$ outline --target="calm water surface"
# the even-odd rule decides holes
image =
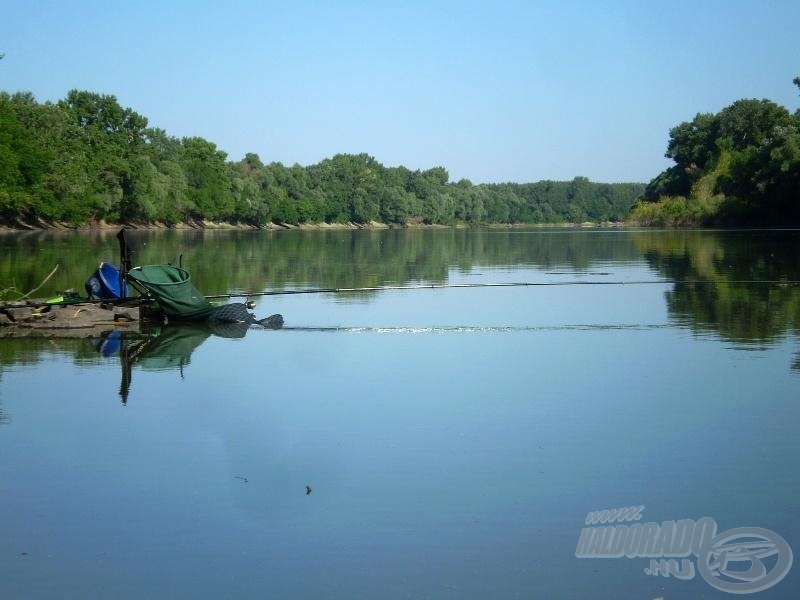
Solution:
[[[742,527],[766,527],[800,553],[800,458],[797,429],[800,418],[800,287],[739,281],[800,281],[800,232],[704,232],[444,230],[246,233],[139,233],[132,236],[139,264],[182,260],[199,288],[209,294],[229,291],[445,283],[610,281],[613,285],[418,290],[258,298],[257,316],[281,312],[287,322],[284,331],[250,330],[240,337],[206,328],[167,327],[143,340],[0,340],[0,598],[658,598],[731,598],[698,575],[689,580],[644,574],[649,558],[575,558],[588,512],[643,504],[642,523],[713,517],[721,531]],[[116,257],[114,235],[0,235],[0,288],[32,289],[57,262],[62,266],[44,295],[81,284],[99,261]],[[800,568],[796,564],[780,582],[754,598],[800,598]]]

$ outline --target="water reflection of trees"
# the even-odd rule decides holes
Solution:
[[[197,286],[208,294],[239,290],[258,290],[299,285],[315,287],[358,287],[419,281],[444,282],[450,269],[470,270],[477,267],[528,266],[584,270],[599,262],[629,262],[641,259],[630,235],[616,231],[546,231],[446,229],[421,229],[417,230],[299,231],[135,231],[130,234],[134,264],[176,262],[181,255]],[[57,262],[62,266],[43,294],[71,287],[79,289],[100,260],[117,261],[117,243],[112,232],[96,232],[91,234],[36,234],[0,236],[0,283],[12,284],[18,289],[32,289]]]
[[[800,287],[789,283],[800,280],[800,236],[795,232],[770,231],[756,232],[735,232],[672,231],[668,232],[647,232],[635,234],[636,245],[651,267],[663,275],[675,281],[673,288],[666,295],[668,309],[676,321],[700,332],[714,332],[731,341],[765,343],[774,341],[789,333],[797,334],[800,330]],[[778,284],[738,283],[776,281]]]
[[[79,340],[51,340],[39,338],[11,339],[7,338],[0,338],[0,386],[2,386],[4,370],[10,367],[22,367],[36,365],[48,357],[60,354],[73,355],[75,347],[79,344]],[[0,398],[0,425],[11,423],[11,415],[2,407],[2,398]]]
[[[714,332],[726,339],[764,343],[800,329],[800,288],[790,285],[742,285],[734,281],[800,280],[800,235],[793,231],[669,231],[466,229],[422,229],[418,230],[228,231],[135,231],[130,236],[136,264],[176,262],[181,254],[196,286],[207,294],[298,287],[358,287],[446,281],[451,270],[532,267],[546,271],[557,270],[586,272],[598,265],[635,265],[644,261],[660,274],[676,282],[665,298],[674,321],[701,332]],[[71,287],[80,288],[99,260],[114,260],[118,253],[114,231],[82,234],[43,233],[0,236],[0,284],[13,284],[19,289],[31,289],[57,262],[62,266],[45,293]]]

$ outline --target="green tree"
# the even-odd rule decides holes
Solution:
[[[759,147],[771,140],[777,128],[791,126],[791,115],[787,109],[769,100],[746,99],[737,101],[722,110],[718,115],[719,127],[717,136],[729,142],[734,150],[742,150],[751,146]],[[721,139],[714,142],[721,143]]]
[[[180,163],[186,175],[187,185],[187,194],[192,210],[192,217],[200,219],[222,220],[232,217],[234,212],[234,201],[230,170],[226,160],[226,153],[217,149],[215,144],[200,137],[182,138],[183,151]]]
[[[269,176],[266,168],[257,154],[249,153],[241,161],[232,165],[232,174],[233,192],[235,199],[235,212],[238,219],[256,226],[262,226],[269,222],[270,212],[270,204],[267,197],[268,183]]]
[[[704,170],[713,159],[717,151],[716,141],[719,136],[720,123],[717,115],[698,113],[691,122],[684,122],[671,129],[667,149],[665,156],[674,160],[676,165],[662,173],[649,184],[645,191],[645,198],[655,202],[659,197],[667,195],[688,195],[692,186],[702,175]]]
[[[447,170],[442,167],[436,167],[423,171],[417,171],[410,173],[405,188],[416,197],[420,204],[420,216],[425,223],[432,224],[447,224],[452,223],[455,217],[455,209],[452,196],[447,187],[449,176]]]
[[[800,172],[797,161],[798,136],[800,132],[800,112],[793,115],[785,108],[769,100],[743,99],[735,102],[715,115],[699,115],[690,123],[683,123],[672,129],[667,154],[676,164],[663,172],[648,184],[643,198],[659,203],[660,207],[650,208],[640,205],[636,212],[644,221],[667,223],[704,224],[712,222],[747,224],[783,224],[800,222],[798,195]]]
[[[146,153],[150,162],[157,169],[159,183],[153,191],[159,196],[154,199],[154,208],[156,212],[156,219],[171,225],[184,221],[197,213],[197,209],[188,196],[188,182],[182,166],[183,156],[183,146],[177,138],[170,136],[162,129],[153,128],[145,130]]]
[[[485,196],[485,189],[476,187],[467,179],[462,179],[453,186],[452,191],[455,209],[454,208],[455,219],[459,221],[471,224],[478,224],[486,221],[486,213],[484,200]]]
[[[34,102],[31,95],[17,95],[12,97],[2,92],[0,96],[0,215],[7,220],[14,217],[30,218],[36,216],[38,200],[37,191],[41,191],[42,181],[51,156],[31,129],[25,126],[24,119],[25,105]]]
[[[326,159],[311,169],[318,180],[324,192],[325,209],[324,220],[328,222],[343,222],[352,221],[364,223],[379,218],[380,206],[378,190],[381,186],[381,178],[383,167],[371,156],[362,153],[357,155],[347,154],[338,154],[330,159]]]
[[[138,204],[143,200],[135,195],[134,174],[132,165],[144,151],[146,119],[129,108],[123,108],[113,95],[103,95],[85,91],[71,90],[60,104],[82,131],[89,149],[90,163],[89,167],[94,203],[101,217],[109,217],[116,220],[126,220],[138,217],[142,211]]]

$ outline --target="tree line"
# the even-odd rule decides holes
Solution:
[[[31,93],[0,93],[0,223],[60,222],[78,224],[101,220],[124,223],[163,223],[167,225],[206,220],[264,226],[270,223],[364,223],[376,221],[394,225],[418,224],[547,223],[622,221],[645,186],[637,183],[601,184],[579,176],[571,181],[544,181],[526,184],[473,184],[466,179],[451,183],[445,167],[422,170],[385,166],[367,154],[339,154],[311,166],[286,166],[277,161],[265,165],[254,152],[235,163],[212,142],[200,137],[177,138],[149,125],[147,118],[120,104],[114,96],[73,89],[62,101],[38,103]]]
[[[644,224],[675,225],[800,225],[800,110],[791,113],[788,109],[770,100],[742,99],[716,113],[700,113],[690,122],[684,122],[671,129],[666,155],[676,163],[661,173],[649,183],[640,202],[631,214],[633,218]],[[800,89],[800,76],[794,82]]]

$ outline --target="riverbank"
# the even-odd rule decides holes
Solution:
[[[615,228],[638,225],[634,223],[618,222],[548,223],[489,223],[477,225],[458,223],[448,225],[411,222],[400,225],[372,221],[365,223],[303,223],[299,224],[279,223],[270,223],[260,226],[238,223],[216,222],[206,220],[172,224],[156,222],[148,223],[139,222],[121,223],[98,221],[77,225],[59,222],[48,222],[40,219],[32,223],[19,220],[13,223],[0,224],[0,233],[47,231],[81,232],[118,230],[124,228],[134,230],[170,230],[177,231],[208,230],[253,231],[320,230],[349,230],[416,229],[437,229],[483,227],[494,229],[539,228]]]
[[[168,224],[160,222],[132,222],[120,223],[101,220],[77,225],[60,222],[49,222],[38,218],[35,222],[26,222],[19,220],[12,223],[0,224],[0,232],[49,231],[74,231],[78,232],[116,230],[123,228],[134,230],[172,230],[176,231],[207,230],[255,231],[260,230],[275,231],[299,229],[338,230],[381,229],[394,228],[398,226],[373,221],[366,223],[303,223],[299,224],[281,223],[269,223],[262,226],[258,226],[242,223],[215,222],[207,220],[183,222],[174,224]],[[420,227],[443,228],[448,226],[437,225],[409,224],[405,227]]]

